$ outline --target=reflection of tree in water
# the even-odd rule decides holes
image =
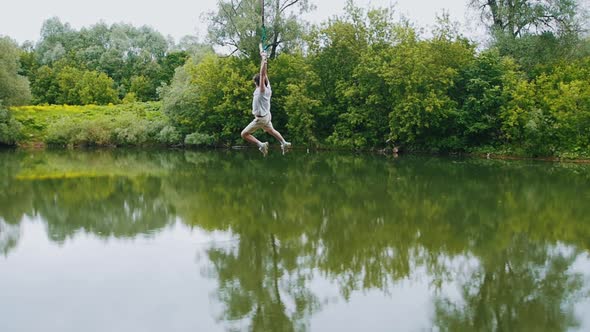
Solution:
[[[0,219],[0,254],[5,255],[5,256],[14,248],[15,248],[17,244],[20,237],[21,232],[20,225],[7,224],[4,220]]]
[[[37,216],[46,222],[48,235],[51,239],[59,242],[81,230],[103,237],[132,237],[138,234],[150,233],[165,226],[173,220],[174,208],[161,193],[162,178],[151,174],[159,174],[169,169],[177,162],[178,158],[165,158],[165,153],[155,156],[145,153],[133,153],[98,151],[88,153],[83,151],[61,151],[57,152],[36,152],[32,153],[14,152],[1,154],[0,158],[8,172],[0,177],[0,217],[14,224],[18,224],[24,215]]]
[[[555,278],[571,266],[574,256],[559,256],[551,250],[552,244],[563,240],[577,247],[586,245],[581,234],[589,234],[590,229],[584,221],[590,214],[589,206],[580,206],[576,193],[587,185],[567,171],[553,177],[541,169],[516,169],[509,164],[453,163],[435,159],[418,165],[410,160],[392,164],[370,158],[332,155],[292,160],[269,170],[267,179],[256,176],[263,167],[255,160],[233,162],[227,158],[206,161],[202,176],[196,176],[189,187],[208,189],[186,194],[199,206],[190,212],[197,224],[211,230],[219,229],[230,230],[240,237],[237,251],[210,250],[210,258],[217,272],[212,275],[220,280],[219,300],[225,307],[224,320],[231,321],[248,317],[254,327],[260,314],[272,311],[259,309],[274,302],[271,292],[267,294],[259,290],[272,290],[273,271],[270,257],[266,268],[259,268],[252,261],[257,253],[266,258],[272,246],[259,239],[252,245],[253,233],[263,240],[270,233],[283,243],[285,238],[293,241],[295,267],[318,271],[337,284],[346,299],[354,291],[376,289],[386,292],[399,281],[410,278],[424,267],[436,286],[452,280],[459,274],[448,262],[451,257],[474,257],[484,263],[500,248],[505,248],[505,258],[518,267],[511,283],[520,288],[519,296],[537,296],[535,304],[522,309],[518,297],[508,298],[504,304],[518,311],[548,316],[566,326],[572,326],[571,310],[559,316],[552,315],[566,305],[573,296],[580,293],[578,276]],[[262,204],[270,205],[270,210],[282,212],[274,222],[257,208]],[[495,282],[488,286],[490,292],[500,294],[505,284]],[[525,229],[530,242],[512,241],[516,234],[522,234]],[[535,290],[530,290],[538,281],[549,285]],[[483,306],[492,311],[495,303],[493,298]],[[549,294],[552,289],[563,289],[562,294]],[[304,289],[313,277],[302,279]],[[255,291],[247,282],[254,282],[259,288]],[[174,187],[184,193],[182,182]],[[546,275],[540,272],[547,263]],[[558,205],[564,208],[555,214]]]
[[[166,202],[160,194],[161,179],[153,177],[142,177],[131,179],[122,177],[102,178],[92,178],[84,177],[75,179],[38,181],[33,184],[35,193],[44,193],[35,196],[34,203],[35,212],[47,221],[48,235],[52,240],[60,242],[80,230],[93,234],[99,237],[132,237],[138,234],[145,234],[160,229],[171,222],[174,211],[172,206]],[[54,194],[46,195],[47,191]]]
[[[211,159],[197,153],[188,153],[186,159],[195,164],[190,173],[179,172],[187,177],[176,177],[174,181],[175,194],[193,205],[179,205],[178,211],[188,222],[210,230],[229,230],[240,239],[233,248],[212,248],[207,251],[211,265],[207,272],[209,276],[217,279],[219,284],[216,295],[222,306],[221,319],[240,331],[245,326],[254,331],[306,331],[310,316],[319,309],[319,300],[309,289],[308,283],[311,273],[308,262],[304,262],[305,244],[300,241],[301,229],[286,219],[286,203],[282,197],[286,180],[284,172],[286,165],[284,160],[273,160],[280,164],[271,167],[256,155],[221,156]]]
[[[223,308],[220,319],[243,324],[256,331],[307,330],[310,316],[320,309],[319,299],[310,290],[310,280],[319,275],[335,283],[345,299],[360,290],[376,289],[386,292],[401,280],[427,275],[437,286],[462,274],[447,263],[453,257],[473,257],[480,262],[478,269],[468,276],[464,286],[464,306],[439,298],[434,323],[445,330],[493,330],[526,328],[513,321],[521,317],[546,317],[530,324],[541,329],[562,330],[575,325],[568,302],[580,292],[579,277],[568,272],[575,256],[554,249],[561,243],[577,250],[588,250],[590,205],[579,203],[589,183],[587,168],[549,167],[488,161],[453,161],[431,158],[402,158],[393,162],[379,157],[338,154],[272,154],[263,159],[258,154],[227,152],[140,153],[119,152],[98,154],[45,154],[37,158],[9,155],[9,177],[0,177],[0,218],[17,226],[24,214],[38,215],[46,221],[50,238],[59,242],[81,230],[100,236],[132,236],[161,229],[177,216],[187,224],[211,231],[231,231],[239,240],[233,248],[210,248],[207,253],[211,263],[209,276],[218,280],[217,298]],[[24,180],[15,180],[14,175],[24,173],[34,175],[53,168],[100,172],[93,176]]]
[[[308,321],[314,312],[319,309],[319,302],[317,298],[308,288],[307,283],[310,271],[298,266],[294,266],[288,261],[296,259],[298,252],[278,241],[273,234],[258,233],[240,236],[240,240],[235,250],[229,250],[217,248],[208,250],[208,255],[212,265],[210,276],[218,279],[219,285],[217,292],[217,296],[223,307],[223,312],[220,318],[229,323],[236,322],[248,325],[248,330],[257,331],[302,331],[307,329]]]
[[[26,158],[26,154],[21,151],[4,150],[0,150],[0,165],[2,173],[0,175],[0,217],[10,224],[18,224],[21,220],[23,215],[31,211],[32,207],[32,193],[29,187],[20,185],[16,177],[22,166],[22,161]]]
[[[575,299],[581,295],[583,286],[582,275],[569,270],[579,253],[561,248],[553,248],[530,241],[524,234],[513,238],[510,246],[494,252],[484,253],[477,267],[470,271],[465,272],[467,279],[462,286],[462,300],[458,303],[454,303],[448,298],[439,298],[435,301],[436,313],[434,324],[443,331],[566,331],[579,326],[574,314]]]

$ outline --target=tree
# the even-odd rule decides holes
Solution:
[[[137,76],[132,76],[131,81],[129,88],[129,92],[134,94],[140,100],[145,101],[150,99],[151,88],[149,79],[146,76],[141,75]]]
[[[263,32],[261,28],[262,22],[261,3],[264,3],[265,22],[267,41],[269,45],[269,58],[275,58],[280,50],[287,50],[292,47],[300,36],[303,24],[296,14],[308,12],[312,7],[307,0],[269,0],[265,1],[255,0],[220,0],[217,13],[210,13],[209,28],[209,39],[213,44],[228,48],[233,53],[239,53],[247,57],[254,57],[259,53],[258,45],[261,40]]]
[[[59,104],[84,105],[89,104],[101,104],[116,103],[119,101],[117,93],[113,86],[114,84],[113,80],[104,73],[95,71],[81,70],[70,66],[66,66],[57,73],[56,78],[59,91],[56,101]]]
[[[214,135],[220,142],[229,143],[241,138],[236,134],[247,124],[251,109],[251,99],[252,85],[250,77],[257,71],[257,67],[247,60],[234,57],[221,58],[211,54],[204,57],[200,62],[196,63],[191,59],[178,71],[170,87],[166,87],[163,96],[163,109],[183,134],[188,134],[196,131],[203,134]]]
[[[356,7],[349,1],[346,8],[346,16],[329,22],[319,28],[314,28],[310,35],[310,55],[309,60],[315,73],[319,79],[319,88],[315,90],[317,95],[316,99],[321,100],[325,105],[316,116],[317,124],[318,138],[322,140],[331,135],[340,115],[346,112],[347,104],[341,97],[340,91],[351,83],[351,78],[355,69],[358,65],[363,54],[367,48],[367,43],[365,31],[365,15],[360,8]]]
[[[459,114],[457,120],[463,145],[467,147],[493,145],[501,142],[501,125],[500,110],[509,100],[509,92],[511,88],[509,79],[517,74],[517,67],[513,59],[509,57],[501,57],[498,51],[493,49],[482,52],[476,56],[473,62],[461,69],[457,85],[451,95],[459,102],[458,109]]]
[[[35,71],[34,76],[31,77],[31,88],[33,96],[34,96],[33,103],[38,104],[56,104],[60,94],[59,86],[56,72],[50,67],[46,65],[43,65]]]
[[[0,103],[8,106],[25,104],[29,102],[31,98],[29,83],[26,77],[19,75],[20,64],[19,62],[20,52],[16,44],[9,37],[0,37]]]
[[[59,104],[66,104],[79,105],[81,104],[79,92],[77,88],[77,84],[81,81],[83,73],[82,71],[74,67],[66,66],[58,72],[56,76],[59,89],[59,96],[56,101]]]
[[[501,55],[512,55],[531,77],[537,76],[539,65],[544,66],[550,65],[560,60],[574,57],[577,51],[581,29],[580,9],[577,0],[471,0],[470,5],[480,12],[482,20],[489,28],[492,35],[494,44],[499,50]]]
[[[62,23],[58,17],[53,17],[43,22],[41,30],[41,37],[39,42],[36,47],[37,56],[41,64],[50,64],[66,56],[68,50],[72,49],[74,45],[78,43],[75,32],[68,23]]]
[[[530,33],[534,34],[543,32],[564,33],[574,32],[579,28],[579,24],[576,20],[576,16],[578,9],[578,5],[576,0],[539,0],[535,1],[529,0],[471,0],[470,5],[481,12],[482,20],[489,25],[490,29],[494,32],[505,33],[513,37],[519,37],[525,34]]]
[[[183,66],[189,56],[188,51],[174,51],[167,53],[164,57],[159,60],[160,68],[161,66],[160,76],[159,81],[169,83],[172,79],[174,75],[176,68]]]
[[[81,104],[107,104],[120,102],[116,91],[113,87],[114,85],[114,81],[104,73],[102,73],[95,71],[84,71],[81,81],[77,83],[76,87],[79,91],[80,99]]]
[[[185,52],[170,52],[172,44],[162,34],[147,26],[136,27],[126,24],[118,24],[108,25],[102,22],[78,31],[54,17],[44,22],[40,40],[34,49],[33,65],[29,56],[22,57],[26,64],[24,70],[34,84],[35,101],[52,103],[57,102],[58,97],[64,100],[72,100],[67,96],[45,96],[48,79],[48,70],[42,66],[47,66],[57,77],[65,66],[82,71],[94,71],[103,73],[114,80],[114,87],[120,98],[130,92],[135,92],[137,99],[144,101],[157,99],[157,89],[164,83],[169,84],[176,67],[181,66],[186,58]],[[143,81],[139,82],[133,77],[141,77]]]

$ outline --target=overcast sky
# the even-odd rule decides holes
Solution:
[[[177,41],[184,35],[197,35],[204,36],[206,32],[206,24],[203,20],[204,14],[216,8],[217,0],[162,0],[158,1],[142,0],[20,0],[11,2],[0,11],[0,35],[7,35],[21,43],[26,40],[38,41],[41,24],[48,18],[56,16],[76,29],[94,24],[102,20],[108,24],[122,22],[133,24],[134,26],[149,25],[165,35],[170,35]],[[473,19],[473,13],[467,10],[467,0],[355,0],[356,4],[363,7],[387,7],[394,3],[397,12],[402,14],[420,26],[425,27],[433,24],[436,14],[446,10],[453,20],[460,22],[463,26],[463,30],[467,36],[474,37],[474,23],[467,18]],[[342,13],[346,0],[309,0],[317,6],[315,11],[306,15],[305,19],[313,23],[319,23],[335,15]]]

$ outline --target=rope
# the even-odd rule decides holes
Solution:
[[[265,25],[265,19],[264,4],[265,6],[264,0],[261,0],[261,19],[262,23],[261,36],[261,40],[262,50],[265,51],[268,49],[269,45],[267,45],[267,31]]]
[[[262,36],[261,40],[262,40],[263,49],[265,52],[268,48],[270,46],[266,44],[267,37],[266,33],[266,29],[263,25],[262,30]]]

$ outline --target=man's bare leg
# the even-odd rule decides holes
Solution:
[[[261,142],[252,135],[251,134],[246,132],[242,132],[241,135],[245,140],[256,145],[262,153],[266,156],[268,153],[268,143],[263,143]]]
[[[262,143],[256,138],[252,135],[248,133],[242,133],[242,138],[243,138],[247,141],[254,144],[258,147],[260,147]]]
[[[280,133],[273,128],[266,128],[265,131],[275,137],[281,144],[281,145],[285,143],[286,142]]]

